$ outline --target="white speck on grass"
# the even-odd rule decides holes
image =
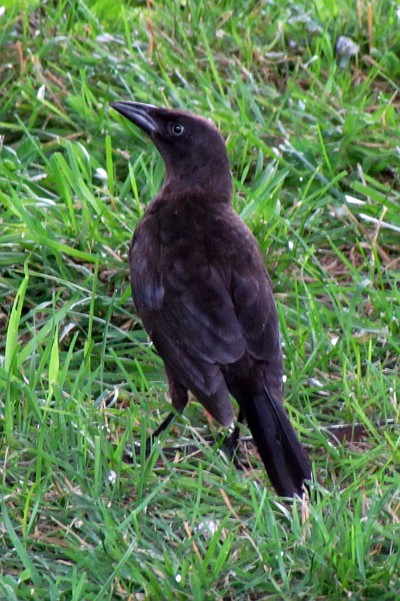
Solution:
[[[290,251],[292,251],[294,247],[294,244],[292,240],[289,240],[288,243],[288,247]]]
[[[316,55],[313,55],[306,63],[301,66],[305,69],[306,69],[313,63],[319,59],[320,58]]]
[[[362,219],[366,221],[374,224],[379,225],[380,228],[385,228],[400,233],[400,227],[394,225],[373,217],[369,215],[363,213],[359,213],[359,215]]]
[[[365,205],[366,203],[366,202],[354,197],[350,195],[345,195],[346,202],[349,204],[358,205]]]
[[[99,43],[106,43],[115,42],[119,41],[112,35],[108,33],[103,33],[105,34],[101,34],[96,37],[96,41]]]
[[[362,288],[362,289],[372,285],[372,281],[368,278],[366,278],[362,280],[360,284],[360,288]]]
[[[108,476],[108,482],[113,485],[115,484],[117,476],[115,471],[114,470],[110,470]]]
[[[335,336],[337,337],[332,337],[330,341],[330,342],[333,348],[334,347],[335,347],[337,343],[339,340],[339,336]]]
[[[219,523],[215,521],[210,519],[206,519],[198,524],[195,531],[204,533],[207,536],[213,536],[218,529],[219,525]]]
[[[95,176],[99,179],[103,181],[107,181],[108,179],[108,175],[106,171],[102,168],[97,168],[95,172]]]
[[[360,50],[360,46],[353,41],[350,37],[344,36],[340,36],[337,40],[335,48],[337,53],[339,57],[344,57],[348,58],[354,56],[358,54]]]
[[[72,322],[71,322],[67,324],[63,329],[60,336],[60,342],[75,328],[77,327],[77,324]]]
[[[82,153],[85,157],[89,165],[90,161],[90,156],[85,146],[79,142],[77,143],[82,152]]]
[[[183,577],[179,574],[178,573],[175,577],[176,582],[179,583],[181,582],[182,578]]]
[[[40,100],[44,100],[45,94],[45,85],[41,85],[37,93],[37,98]]]

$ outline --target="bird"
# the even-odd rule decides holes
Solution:
[[[130,278],[135,309],[164,364],[173,410],[153,434],[157,436],[173,419],[174,414],[183,412],[192,394],[220,425],[231,428],[233,442],[237,446],[240,423],[247,423],[271,483],[278,495],[284,497],[302,496],[311,478],[311,462],[293,427],[283,404],[283,363],[278,320],[271,281],[255,236],[233,208],[232,200],[233,188],[231,170],[224,138],[212,120],[188,111],[123,100],[111,102],[111,107],[148,135],[158,150],[165,164],[165,175],[161,189],[149,203],[134,232],[129,252]],[[234,431],[235,415],[231,397],[237,400],[240,409]]]

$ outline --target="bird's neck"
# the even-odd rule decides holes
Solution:
[[[232,177],[228,166],[224,164],[218,165],[214,163],[210,165],[202,165],[200,161],[186,170],[185,169],[167,168],[163,189],[167,194],[169,191],[179,195],[187,195],[204,196],[215,202],[223,202],[230,203],[232,198]]]

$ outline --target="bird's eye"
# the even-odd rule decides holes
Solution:
[[[174,123],[170,125],[170,127],[171,133],[175,136],[179,136],[183,134],[184,130],[184,128],[181,124],[177,123]]]

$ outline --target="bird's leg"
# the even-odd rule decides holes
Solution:
[[[240,408],[236,424],[232,432],[230,430],[224,442],[224,448],[226,449],[229,456],[233,461],[236,467],[240,466],[237,457],[238,447],[239,443],[240,427],[244,420],[244,416],[242,411]]]
[[[188,401],[188,391],[176,378],[173,372],[166,363],[165,365],[165,369],[168,381],[170,395],[173,407],[174,407],[175,411],[170,412],[157,429],[146,439],[146,457],[150,454],[153,441],[156,438],[167,428],[174,418],[177,413],[181,414],[183,411]]]
[[[154,438],[156,438],[166,429],[173,420],[177,412],[171,411],[167,416],[151,435],[146,439],[146,450],[145,454],[147,458],[150,453]]]

